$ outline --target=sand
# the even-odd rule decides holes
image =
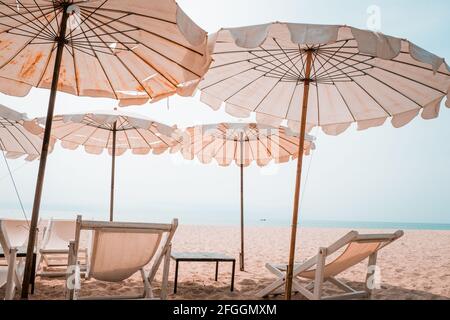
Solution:
[[[381,251],[378,257],[378,265],[381,269],[381,288],[374,291],[372,299],[450,299],[450,231],[406,230],[403,237]],[[180,263],[178,290],[177,294],[173,295],[174,264],[172,260],[169,279],[169,299],[257,299],[255,293],[274,280],[274,276],[264,268],[266,262],[286,263],[288,255],[289,228],[259,227],[248,227],[246,231],[246,251],[245,272],[239,271],[238,262],[236,266],[235,291],[230,293],[231,263],[222,263],[219,268],[219,280],[214,282],[215,263]],[[220,252],[238,258],[240,247],[238,227],[196,226],[188,226],[180,225],[173,242],[173,251],[207,251]],[[350,230],[346,229],[300,228],[297,255],[297,262],[316,254],[318,246],[327,246]],[[110,284],[94,280],[82,281],[81,296],[116,294],[136,294],[142,291],[141,275],[137,274],[132,278],[121,283]],[[64,279],[38,278],[36,280],[36,289],[32,299],[64,299]],[[366,269],[366,261],[343,273],[338,277],[356,288],[363,288]],[[154,292],[159,293],[161,271],[154,282]],[[325,285],[325,295],[338,292],[332,285]],[[394,230],[358,230],[362,232],[389,232]],[[292,299],[304,299],[301,295],[295,294]],[[279,296],[270,299],[283,299]],[[0,297],[4,291],[0,290]]]

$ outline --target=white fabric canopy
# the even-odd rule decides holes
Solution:
[[[341,133],[356,121],[360,130],[382,125],[388,117],[392,117],[392,123],[396,128],[405,125],[420,113],[423,119],[431,119],[438,116],[441,100],[447,95],[446,107],[450,107],[449,92],[450,85],[449,68],[444,60],[406,40],[346,26],[297,24],[287,23],[272,23],[263,25],[223,29],[210,37],[214,61],[199,87],[202,92],[201,100],[216,110],[225,104],[225,110],[233,116],[247,117],[254,111],[258,122],[278,127],[285,118],[290,128],[298,133],[303,98],[307,51],[313,51],[307,118],[307,130],[319,125],[326,134],[336,135]]]
[[[0,3],[0,92],[17,96],[25,96],[32,87],[47,88],[51,87],[56,52],[55,48],[63,7],[72,4],[68,10],[70,14],[66,35],[66,43],[59,77],[58,90],[79,96],[102,97],[120,100],[121,105],[142,104],[149,100],[156,101],[173,94],[190,95],[209,66],[210,60],[206,47],[207,41],[207,34],[193,22],[173,0],[160,1],[156,0],[58,1],[36,0],[5,0]]]
[[[21,113],[0,104],[0,149],[4,151],[7,158],[13,159],[25,156],[25,160],[30,161],[39,158],[42,146],[42,140],[38,135],[42,130],[39,126],[32,122],[25,114]],[[54,139],[51,139],[50,144],[50,153],[53,148],[54,143]]]
[[[273,160],[277,163],[283,163],[297,158],[299,138],[289,128],[281,127],[277,128],[251,123],[218,123],[220,124],[203,125],[187,128],[183,137],[183,143],[176,148],[182,148],[181,152],[185,158],[191,160],[196,156],[199,161],[203,163],[210,163],[214,158],[220,166],[229,166],[233,161],[238,165],[248,166],[254,161],[260,166],[264,166]],[[309,154],[311,149],[315,149],[314,137],[308,135],[305,139],[304,153]]]
[[[65,148],[73,150],[80,146],[84,146],[86,152],[92,154],[100,154],[106,149],[112,155],[114,123],[116,123],[116,156],[121,155],[129,149],[135,154],[147,154],[151,151],[155,154],[160,154],[173,147],[178,144],[177,137],[177,129],[152,120],[140,115],[135,114],[121,110],[113,110],[111,111],[105,111],[91,112],[84,114],[76,114],[58,115],[53,118],[52,137],[61,141],[61,145]],[[46,118],[39,118],[35,120],[41,124],[45,124]]]

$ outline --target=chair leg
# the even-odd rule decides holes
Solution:
[[[167,249],[166,254],[165,252],[164,263],[163,272],[161,288],[161,299],[166,301],[167,297],[168,285],[168,280],[170,265],[171,245],[172,244],[170,244]]]
[[[8,262],[8,268],[7,281],[5,293],[5,300],[12,300],[14,297],[15,290],[16,284],[15,286],[16,269],[17,249],[13,247],[10,251]]]
[[[365,290],[367,293],[367,298],[371,298],[373,292],[375,279],[377,270],[376,271],[377,252],[374,252],[373,254],[369,256],[368,267],[365,284]]]
[[[143,297],[148,299],[149,298],[153,299],[153,290],[146,274],[144,270],[145,269],[141,269],[141,276],[143,280],[144,288],[144,292]]]
[[[317,300],[321,299],[323,286],[324,276],[324,269],[327,249],[325,248],[320,248],[319,251],[317,258],[317,266],[315,276],[314,285],[313,298]]]
[[[77,290],[76,286],[80,283],[81,279],[78,278],[80,272],[77,272],[77,268],[79,268],[78,264],[75,249],[76,251],[75,245],[76,247],[75,241],[70,241],[69,247],[68,262],[68,266],[66,272],[66,298],[72,300],[76,299],[76,290]]]

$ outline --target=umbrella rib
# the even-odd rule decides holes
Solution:
[[[108,130],[108,136],[106,142],[105,149],[108,149],[109,143],[111,136],[112,130]]]
[[[1,14],[0,18],[5,17],[10,17],[14,16],[14,17],[18,16],[22,16],[23,15],[19,12],[16,13],[17,12],[13,9],[12,10],[10,5],[8,5],[0,3],[0,6],[2,6],[6,7],[14,12],[16,12],[13,14],[9,14],[7,15],[1,12],[0,13]],[[39,6],[38,10],[31,11],[34,13],[38,12],[41,10],[39,9],[46,8],[43,10],[47,10],[53,11],[53,5],[50,5],[46,6]],[[33,6],[29,6],[30,9]]]
[[[404,76],[400,74],[384,68],[366,63],[367,62],[357,61],[359,60],[349,59],[355,61],[361,64],[364,64],[373,68],[377,68],[378,69],[395,75],[408,80],[419,84],[423,86],[427,87],[436,91],[443,94],[447,94],[445,92],[426,84],[414,79]],[[341,58],[346,58],[338,55],[337,55],[335,55]],[[336,61],[340,62],[339,60],[335,59]]]
[[[350,114],[355,122],[357,121],[347,102],[344,97],[340,90],[334,82],[333,80],[332,83],[338,92],[340,96],[347,108]],[[320,58],[319,55],[315,54],[318,62],[323,66],[323,65],[319,58]],[[315,86],[318,87],[318,84]],[[332,78],[328,75],[330,77],[330,79]],[[328,72],[326,73],[328,74]]]
[[[289,114],[291,105],[296,91],[298,85],[298,81],[297,80],[296,85],[293,86],[293,90],[285,113],[285,117],[283,118],[287,118],[288,114]]]
[[[284,53],[291,63],[292,64],[293,64],[295,68],[299,73],[299,75],[301,74],[300,70],[297,68],[296,64],[294,64],[290,57],[287,54],[284,49],[283,49],[275,38],[273,38],[274,41],[280,49]]]
[[[266,73],[265,74],[265,76],[271,77],[272,74],[274,78],[278,78],[298,80],[301,75],[296,74],[292,72],[293,67],[297,67],[294,65],[288,67],[287,64],[283,64],[289,69],[287,70],[281,68],[282,71],[277,70],[272,68],[272,69],[265,65],[259,65],[254,62],[250,61],[250,63],[256,64],[255,70]],[[301,57],[301,56],[298,52],[293,58],[295,59]],[[282,65],[277,65],[278,67]],[[269,71],[266,70],[269,69]]]
[[[421,108],[423,108],[423,106],[416,101],[405,94],[396,89],[390,85],[381,80],[374,76],[368,73],[366,73],[366,77],[367,76],[381,83],[390,89],[396,92],[404,97],[417,105]],[[343,62],[341,62],[345,64],[347,63]]]
[[[205,145],[203,145],[204,140],[203,139],[203,134],[202,136],[201,143],[201,147],[199,151],[197,152],[195,152],[195,147],[194,150],[193,149],[195,155],[196,154],[198,158],[200,154],[201,155],[201,159],[205,158],[204,157],[204,149],[216,140],[213,139],[208,143]],[[194,147],[193,143],[192,146],[193,147]]]
[[[392,117],[391,113],[387,111],[375,97],[366,89],[356,81],[354,80],[352,80],[355,84],[367,94],[382,110],[390,117]],[[331,62],[329,63],[333,65]],[[335,60],[335,58],[332,59]]]
[[[80,89],[78,76],[77,71],[78,69],[76,59],[76,52],[74,47],[72,43],[71,45],[73,54],[72,57],[73,66],[74,70],[74,74],[75,86],[77,94],[78,97],[80,94]]]
[[[131,13],[127,13],[119,17],[106,22],[101,22],[103,23],[99,25],[95,25],[97,26],[89,31],[92,31],[101,27],[109,24],[131,15]],[[82,33],[79,32],[71,36],[70,41],[78,40],[79,39],[83,39],[83,37]],[[104,35],[108,35],[110,34],[106,34]]]
[[[136,131],[141,137],[147,145],[150,148],[148,149],[152,149],[152,146],[151,145],[141,132],[140,133],[141,128],[139,128],[135,127],[134,130],[136,130]]]
[[[349,112],[352,117],[354,122],[358,122],[357,121],[348,103],[344,97],[344,96],[339,88],[335,83],[334,86],[339,94],[341,98],[346,106]]]
[[[240,88],[232,94],[222,101],[226,102],[232,98],[246,88],[265,76],[266,76],[266,74],[262,74],[255,79],[246,84],[242,87]],[[229,79],[238,75],[240,74],[237,74],[221,80],[213,84],[214,85]],[[277,84],[280,80],[281,79],[277,78],[278,80]],[[250,70],[245,70],[247,71],[241,72],[243,73],[248,71]],[[206,87],[207,88],[213,85],[210,85]],[[273,70],[277,67],[275,67],[271,70]],[[203,91],[205,88],[202,88]]]
[[[20,50],[19,50],[10,58],[4,63],[0,66],[0,69],[4,68],[7,65],[17,57],[22,51],[28,47],[28,45],[37,37],[33,37],[28,40],[27,41]]]
[[[129,13],[128,15],[115,19],[111,21],[106,22],[106,24],[114,22],[118,22],[129,27],[131,27],[135,29],[133,30],[122,31],[121,33],[126,36],[130,38],[132,38],[124,32],[138,31],[142,31],[157,37],[165,40],[171,43],[184,48],[203,57],[205,53],[202,53],[194,49],[175,41],[146,29],[143,29],[139,27],[128,22],[123,21],[119,20],[122,19],[128,16],[133,15],[135,14],[133,13]],[[97,13],[96,16],[107,19],[110,17]],[[95,20],[99,21],[98,18]],[[108,27],[112,28],[111,26]]]
[[[320,100],[318,84],[317,83],[315,84],[316,88],[316,92],[317,102],[316,100],[317,106],[317,123],[319,126],[321,121],[320,114]],[[312,72],[316,73],[315,72],[316,68],[315,67],[315,63],[317,59],[317,54],[313,54],[313,57],[311,65],[312,67]]]
[[[63,140],[64,140],[70,135],[74,134],[78,131],[90,125],[84,123],[80,123],[73,122],[74,124],[78,124],[82,125],[78,127],[69,132],[61,137],[57,138],[62,141]],[[80,145],[79,142],[78,145]]]
[[[14,29],[21,30],[17,27],[23,26],[24,25],[37,32],[37,34],[43,32],[46,27],[42,28],[23,14],[17,14],[26,20],[33,26],[28,25],[26,21],[22,21],[18,19],[13,16],[6,16],[9,18],[16,21],[16,22],[20,22],[18,26],[10,26],[6,24],[2,23],[1,24],[11,28],[11,29],[2,31],[3,32],[1,33],[11,31],[9,30]],[[55,35],[48,34],[44,32],[44,34],[50,37]],[[0,4],[1,4],[5,5],[3,1],[0,0]],[[14,10],[8,7],[10,9],[14,12],[16,12]],[[26,31],[24,32],[29,32],[29,31],[24,30]],[[35,35],[34,34],[30,32],[31,34]]]
[[[23,128],[17,128],[19,131],[26,139],[32,146],[35,151],[39,154],[40,154],[41,150],[39,150],[39,148],[30,140],[28,136],[22,129]]]
[[[214,154],[212,155],[212,159],[213,157],[217,162],[217,157],[220,151],[221,152],[223,150],[227,141],[228,140],[222,140],[223,142],[220,146],[220,147],[216,149]],[[225,156],[226,158],[226,149],[224,154]]]
[[[246,140],[248,144],[248,148],[250,152],[249,152],[251,157],[249,158],[249,162],[252,162],[251,159],[257,159],[257,155],[255,155],[252,147],[251,142],[248,138],[247,140]],[[253,139],[252,141],[254,141]]]
[[[171,84],[175,87],[178,85],[171,79],[163,73],[160,69],[155,66],[150,62],[144,59],[138,54],[133,50],[128,51],[134,54],[134,55],[157,72],[160,75],[165,79]],[[159,54],[159,53],[149,48],[148,49],[153,51]],[[117,31],[117,29],[115,29],[110,26],[112,29]],[[143,45],[147,48],[148,47],[144,44],[141,45]],[[165,58],[167,58],[163,55],[160,55]],[[136,40],[134,39],[130,37],[132,40]],[[192,72],[188,70],[188,71],[192,73]]]
[[[48,19],[46,13],[45,15],[41,8],[37,3],[36,0],[33,0],[36,5],[41,13],[44,17],[48,23],[48,24],[52,30],[55,36],[57,33],[57,32],[53,27]],[[53,4],[50,8],[50,10],[52,6],[53,8]]]
[[[322,68],[323,68],[325,64],[327,64],[330,59],[344,47],[347,43],[347,41],[345,42],[343,42],[342,46],[341,46],[336,50],[334,52],[332,56],[328,58],[322,66],[314,72],[314,76],[317,78],[319,76],[318,73],[321,69]],[[317,56],[317,51],[315,51],[315,55]]]
[[[91,139],[98,130],[99,129],[101,128],[97,127],[94,127],[94,129],[87,137],[83,143],[80,143],[80,145],[87,146],[87,143],[89,139]]]
[[[12,61],[34,40],[34,38],[32,38],[28,40],[21,49],[14,54],[11,58],[2,65],[1,64],[0,69],[2,69]],[[53,21],[57,15],[55,15],[51,21]],[[51,57],[51,54],[50,55]]]
[[[127,132],[128,130],[127,129],[123,129],[122,131],[124,134],[129,148],[128,149],[132,150],[132,148]]]
[[[215,65],[210,67],[210,69],[215,69],[221,67],[227,66],[243,62],[248,62],[253,63],[248,60],[256,59],[254,58],[250,58],[252,59],[245,58],[247,59],[238,60],[231,62],[225,63],[221,65]],[[274,54],[268,53],[268,55],[262,56],[257,56],[260,58],[266,58],[277,55],[282,55],[285,53],[278,53]],[[297,51],[293,51],[292,53],[298,53]],[[234,52],[229,52],[229,54],[232,54]],[[246,51],[247,53],[249,52],[247,51]]]
[[[275,51],[279,52],[281,50],[277,49],[252,49],[250,50],[243,50],[225,51],[213,52],[213,55],[229,54],[238,53],[249,53],[249,51],[254,52],[268,52]],[[298,52],[297,49],[287,49],[287,52]],[[217,43],[220,43],[218,40]],[[220,42],[223,43],[225,42]],[[281,54],[280,52],[279,54]]]
[[[111,52],[117,59],[121,64],[128,72],[137,82],[151,99],[152,99],[151,93],[147,91],[147,90],[141,82],[131,71],[128,67],[121,59],[118,55],[114,55],[114,51],[108,46],[100,36],[97,36],[104,44],[107,48],[108,47]],[[118,40],[115,37],[111,36],[114,40]],[[91,29],[92,32],[97,35],[97,33]],[[89,27],[87,23],[85,25]]]
[[[259,136],[256,137],[256,138],[260,145],[261,145],[265,148],[267,153],[269,156],[269,157],[273,159],[273,157],[272,153],[269,149],[268,146],[263,143]]]
[[[4,119],[12,125],[10,126],[4,126],[4,127],[6,130],[17,143],[23,151],[24,155],[25,154],[27,153],[25,148],[15,135],[12,132],[9,128],[10,127],[15,127],[13,123],[7,119]]]
[[[97,9],[97,11],[105,11],[117,13],[121,13],[124,14],[128,12],[126,11],[121,10],[106,8],[102,8],[92,7],[86,4],[82,4],[79,6],[85,9],[86,11],[86,9],[90,10],[88,9],[94,10],[92,9]],[[133,12],[133,15],[135,15],[139,17],[143,17],[164,22],[175,25],[178,23],[172,21],[156,17],[142,14],[141,13]]]
[[[16,0],[17,4],[18,3],[24,7],[27,12],[33,17],[33,20],[30,20],[25,17],[25,15],[23,15],[23,17],[35,26],[39,28],[38,24],[33,21],[35,21],[39,22],[44,29],[40,32],[43,32],[49,36],[56,36],[56,32],[54,33],[53,33],[49,30],[46,28],[50,25],[49,24],[45,25],[40,19],[43,17],[48,21],[45,15],[42,16],[42,15],[38,17],[33,14],[27,7],[28,6],[23,6],[24,5],[19,1],[21,0]]]
[[[113,86],[112,83],[109,78],[103,65],[101,61],[97,55],[98,54],[94,51],[96,50],[91,49],[101,68],[109,84],[113,94],[114,94],[116,100],[120,100],[119,99]],[[83,33],[85,34],[85,32],[82,26],[80,24],[80,27]]]
[[[114,55],[121,64],[128,72],[139,84],[146,93],[150,99],[154,99],[153,98],[151,94],[144,85],[129,68],[122,60],[118,55]],[[98,37],[110,50],[113,55],[114,53],[114,52],[104,41],[99,35]],[[117,38],[113,36],[110,37],[117,41]],[[89,30],[91,31],[95,34],[97,34],[93,29]],[[101,30],[104,28],[100,27]],[[93,23],[94,25],[96,24],[94,23]]]
[[[154,52],[164,58],[168,60],[177,65],[183,69],[189,72],[198,77],[202,76],[198,74],[187,67],[168,57],[144,43],[140,42],[134,38],[129,35],[127,35],[127,37],[134,41],[136,41],[143,46],[149,50]],[[162,75],[163,74],[149,62],[148,62],[140,57],[140,56],[136,54],[134,50],[129,50],[137,55],[139,58],[145,62],[150,65]],[[111,26],[108,27],[112,29],[112,30],[119,31],[119,30]],[[94,20],[99,21],[99,20],[93,17],[91,18]],[[172,83],[172,81],[171,81],[164,76],[168,81]]]
[[[84,18],[79,24],[80,29],[82,25],[86,23],[84,22],[91,17],[94,14],[104,5],[105,5],[108,0],[104,0],[99,6],[95,7],[95,8],[92,12],[91,11],[87,17],[84,17]],[[66,39],[70,37],[75,29],[74,27],[72,30],[70,30],[69,34],[66,35]]]
[[[275,88],[281,81],[281,78],[277,80],[273,86],[264,96],[259,102],[256,106],[252,111],[255,112],[256,112],[256,111],[264,101],[272,92]]]
[[[272,92],[275,88],[281,81],[283,77],[282,75],[282,77],[278,79],[278,80],[274,85],[267,93],[263,98],[256,106],[253,110],[253,112],[257,112],[256,111],[264,101]],[[291,70],[295,65],[294,63],[292,67],[291,65]]]
[[[271,141],[274,145],[283,150],[288,154],[291,154],[287,149],[278,142],[272,139],[273,138],[269,135],[267,135],[266,138]],[[281,138],[281,135],[279,133],[278,137],[280,141]],[[272,157],[274,160],[273,156]]]
[[[355,72],[361,72],[364,76],[366,73],[362,70],[361,70],[354,66],[358,64],[351,65],[344,62],[351,58],[351,57],[346,58],[345,60],[341,61],[335,58],[336,55],[333,57],[328,56],[327,54],[322,54],[326,57],[330,58],[326,61],[332,66],[328,69],[326,69],[319,74],[314,76],[316,79],[321,76],[327,72],[330,74],[341,73],[344,78],[344,79],[348,79],[350,82],[353,78],[348,74]],[[347,66],[343,68],[339,67],[339,64],[344,64]],[[356,71],[345,71],[343,70],[350,69],[352,68]],[[331,69],[337,69],[331,72],[330,71]],[[338,63],[333,63],[330,61],[335,61]],[[329,79],[333,81],[333,78]]]
[[[257,60],[258,59],[260,59],[266,62],[267,63],[262,64],[258,64],[254,62],[250,61],[250,62],[255,64],[258,66],[269,69],[271,68],[264,66],[267,64],[275,66],[275,69],[272,70],[275,70],[280,69],[287,74],[291,71],[290,70],[286,64],[287,63],[283,62],[275,56],[271,55],[274,59],[273,61],[268,61],[268,60],[264,58],[262,59],[258,56],[251,52],[248,52],[251,54],[255,56]],[[280,64],[278,65],[274,63],[275,60],[279,62]],[[290,73],[290,75],[295,77],[296,76],[294,73]],[[261,45],[260,48],[264,49]],[[256,60],[255,59],[254,57],[252,60]]]
[[[407,62],[399,60],[398,60],[395,58],[394,58],[390,61],[396,62],[400,64],[406,65],[429,71],[433,71],[433,69]],[[361,56],[366,57],[370,57],[374,59],[377,58],[368,54],[363,54],[365,53],[358,52],[358,55]],[[437,70],[436,73],[438,73],[442,75],[448,76],[448,73]],[[345,52],[341,51],[341,54],[353,54],[353,52]],[[401,51],[402,54],[410,55],[412,57],[410,53],[411,52],[405,52]],[[383,60],[384,59],[378,58],[379,59]]]
[[[48,67],[52,56],[53,54],[53,50],[55,49],[56,43],[53,43],[51,48],[50,53],[47,58],[45,66],[39,78],[39,81],[37,83],[37,87],[39,87],[42,81]]]
[[[254,67],[251,67],[251,68],[244,70],[230,76],[228,76],[224,78],[206,86],[202,87],[201,86],[201,90],[205,90],[220,83],[230,79],[234,77],[245,73],[249,71],[254,70]],[[252,81],[253,82],[261,78],[263,76],[257,76],[259,77]]]
[[[356,81],[353,82],[359,86],[357,87],[360,87],[375,103],[390,117],[394,116],[384,108],[381,104],[373,95],[369,93],[367,89],[366,89],[360,84]]]
[[[298,50],[300,54],[301,57],[302,69],[300,73],[300,74],[302,78],[305,78],[305,72],[306,74],[305,69],[306,65],[304,60],[303,58],[304,54],[303,56],[303,51],[300,46],[300,44],[296,45],[298,46]]]

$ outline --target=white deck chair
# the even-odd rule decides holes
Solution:
[[[70,241],[75,240],[76,220],[62,220],[50,219],[47,224],[44,230],[40,252],[40,257],[38,265],[41,266],[42,271],[38,272],[38,276],[51,277],[65,276],[68,259]],[[84,239],[86,243],[79,249],[79,252],[84,254],[84,259],[81,263],[81,267],[83,271],[87,269],[86,264],[88,260],[88,255],[89,239]],[[64,270],[59,270],[57,269],[64,266]]]
[[[294,265],[293,276],[293,291],[300,293],[309,299],[319,300],[320,299],[339,299],[368,298],[371,296],[373,288],[369,286],[370,278],[374,276],[377,256],[378,251],[402,236],[404,231],[399,230],[391,234],[360,234],[356,231],[351,231],[340,239],[328,247],[324,248],[319,248],[318,254],[302,263]],[[368,269],[364,291],[357,291],[335,277],[340,273],[361,262],[368,257]],[[265,297],[271,294],[278,294],[280,289],[284,289],[287,265],[276,265],[267,263],[265,267],[279,278],[256,295],[260,297]],[[323,283],[327,281],[344,291],[343,295],[323,296]],[[345,250],[330,262],[325,259],[345,246]],[[297,279],[309,280],[310,282],[304,287]]]
[[[78,258],[78,247],[81,231],[85,230],[92,231],[92,246],[89,265],[86,276],[97,280],[111,282],[120,282],[130,277],[137,272],[140,271],[144,284],[144,292],[138,296],[123,296],[89,297],[85,299],[134,299],[139,298],[154,299],[151,284],[162,261],[164,258],[163,275],[161,290],[161,299],[166,299],[167,295],[168,278],[170,261],[171,242],[178,224],[177,218],[170,224],[134,223],[83,221],[79,215],[77,222],[75,242],[71,240],[69,258],[70,265],[76,265]],[[66,296],[70,299],[80,299],[75,284],[81,284],[81,280],[76,268],[69,268],[66,284]],[[151,270],[147,273],[143,268],[151,262]]]
[[[17,252],[19,248],[26,247],[27,243],[29,230],[27,222],[23,220],[12,220],[2,219],[0,222],[0,244],[3,250],[5,257],[4,259],[0,260],[0,288],[6,285],[5,294],[5,300],[13,299],[16,289],[20,291],[23,277],[24,263],[24,258],[17,258]]]

